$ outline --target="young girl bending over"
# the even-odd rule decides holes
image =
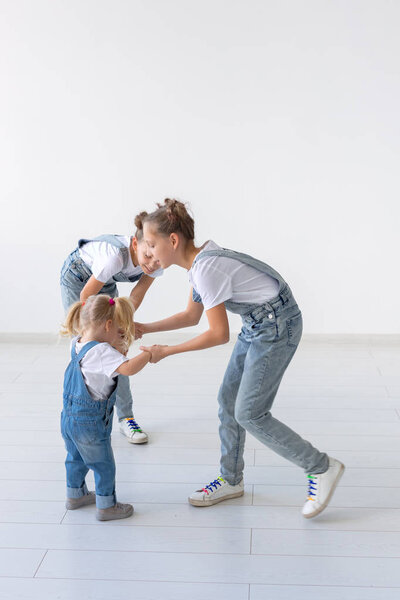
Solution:
[[[113,409],[121,376],[130,376],[140,371],[150,360],[151,354],[145,351],[130,360],[125,356],[134,336],[133,311],[132,305],[128,298],[113,299],[108,295],[90,296],[85,302],[77,301],[69,310],[62,334],[76,335],[71,344],[71,360],[65,372],[63,398],[63,410],[61,416],[61,430],[67,452],[66,464],[67,487],[66,507],[70,510],[97,503],[97,519],[102,521],[126,518],[133,514],[133,507],[129,504],[117,503],[115,492],[115,464],[110,440],[112,427]],[[94,473],[96,494],[88,491],[84,478],[90,468]]]
[[[146,254],[146,247],[143,241],[143,233],[140,226],[136,231],[135,236],[103,235],[90,240],[84,239],[79,240],[78,246],[67,258],[62,268],[60,282],[63,305],[66,312],[72,304],[78,300],[85,301],[89,296],[99,294],[107,294],[114,298],[118,296],[117,282],[131,282],[136,284],[129,295],[135,310],[139,307],[147,291],[156,278],[163,273],[156,260]],[[148,441],[148,435],[140,428],[133,415],[133,402],[128,378],[121,376],[119,384],[116,405],[121,433],[125,435],[130,443],[140,444]],[[137,221],[141,224],[140,214]]]
[[[271,414],[271,408],[282,378],[299,344],[302,332],[302,315],[289,287],[279,273],[263,262],[245,254],[222,248],[211,240],[199,247],[194,246],[194,223],[183,204],[177,201],[167,199],[155,212],[143,217],[144,239],[148,246],[148,251],[164,270],[174,263],[187,270],[192,288],[186,310],[159,322],[137,325],[139,334],[180,328],[197,324],[204,308],[208,319],[208,331],[182,344],[171,346],[151,346],[152,362],[177,353],[203,349],[228,342],[229,338],[228,310],[241,315],[243,324],[218,394],[221,444],[221,475],[189,497],[189,502],[196,506],[209,506],[226,499],[243,495],[243,455],[246,430],[272,450],[304,469],[308,476],[308,496],[302,512],[305,518],[314,517],[326,507],[344,470],[344,464],[318,450]]]

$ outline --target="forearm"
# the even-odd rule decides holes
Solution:
[[[151,359],[151,354],[148,352],[142,352],[142,353],[130,359],[124,363],[119,367],[118,372],[121,374],[130,376],[134,375],[144,368]]]
[[[165,347],[165,356],[168,356],[185,352],[200,350],[227,343],[229,340],[229,333],[216,332],[209,330],[181,344]]]
[[[191,315],[183,311],[172,316],[159,321],[145,324],[146,333],[151,333],[174,330],[187,327],[194,325],[198,323]]]
[[[138,310],[143,300],[145,294],[141,294],[135,293],[135,287],[131,292],[129,298],[134,308],[134,311]]]

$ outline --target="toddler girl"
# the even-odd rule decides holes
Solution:
[[[133,311],[132,305],[128,298],[112,298],[107,294],[96,295],[91,296],[84,302],[79,301],[73,304],[68,313],[62,334],[75,336],[71,344],[71,360],[65,372],[63,398],[63,410],[61,416],[61,430],[67,452],[66,462],[67,492],[66,508],[71,510],[96,503],[98,521],[128,518],[134,512],[131,505],[117,502],[115,492],[115,464],[110,440],[112,427],[113,409],[121,375],[130,376],[140,371],[150,360],[151,354],[145,351],[130,360],[125,356],[134,336]],[[84,478],[90,468],[94,473],[96,494],[88,491]]]

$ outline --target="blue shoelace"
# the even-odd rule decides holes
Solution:
[[[317,485],[316,481],[313,480],[317,478],[309,473],[308,478],[308,499],[314,501],[316,495]]]
[[[211,482],[202,490],[207,493],[208,496],[209,492],[211,492],[211,493],[218,489],[225,481],[220,475],[217,479]]]
[[[137,423],[133,418],[126,418],[125,420],[127,423],[130,429],[131,429],[135,431],[143,433],[140,427]]]

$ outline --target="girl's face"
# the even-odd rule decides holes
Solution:
[[[114,321],[110,319],[105,322],[104,327],[104,333],[105,341],[107,341],[111,345],[115,346],[117,343],[120,337],[118,324]]]
[[[143,238],[139,241],[134,238],[134,248],[139,266],[140,266],[145,274],[150,275],[160,268],[160,263],[148,252],[148,248]]]
[[[177,245],[176,244],[177,239],[175,233],[168,236],[161,235],[151,223],[144,223],[143,228],[143,239],[147,247],[147,254],[152,256],[153,260],[157,261],[160,267],[164,269],[168,268],[172,264],[174,264],[175,253]]]

